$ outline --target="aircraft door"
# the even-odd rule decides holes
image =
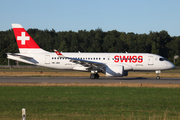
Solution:
[[[45,55],[45,64],[50,64],[50,55]]]
[[[149,56],[148,59],[148,65],[154,65],[154,57],[153,56]]]

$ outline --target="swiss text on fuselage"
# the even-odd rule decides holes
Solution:
[[[142,63],[143,61],[143,56],[134,56],[136,55],[132,56],[121,56],[117,55],[115,56],[114,57],[114,62],[117,62],[115,63],[120,62],[127,62],[132,63],[130,62],[134,63],[139,62],[137,63]]]

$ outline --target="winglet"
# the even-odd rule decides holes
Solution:
[[[66,57],[63,55],[58,51],[54,49],[55,53],[60,57],[64,57],[62,58]]]

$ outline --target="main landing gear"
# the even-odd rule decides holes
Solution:
[[[90,79],[99,79],[99,75],[97,70],[92,70],[91,72]]]
[[[160,69],[159,71],[154,71],[158,74],[157,75],[156,79],[160,79],[159,73],[161,73]]]
[[[91,74],[90,77],[92,79],[99,79],[99,74],[97,73],[93,74]]]

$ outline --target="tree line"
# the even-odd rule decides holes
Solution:
[[[78,32],[70,31],[64,31],[56,32],[53,28],[52,30],[48,30],[28,29],[27,31],[30,35],[37,43],[42,49],[52,52],[54,49],[58,49],[59,51],[68,52],[79,52],[77,51],[86,52],[115,52],[119,53],[123,52],[134,53],[152,53],[160,55],[164,57],[173,62],[174,58],[174,55],[179,55],[180,57],[180,36],[176,36],[172,37],[168,34],[168,32],[163,30],[159,32],[156,32],[150,31],[149,34],[137,34],[130,32],[131,33],[120,32],[116,30],[109,31],[105,32],[100,28],[97,29],[88,31],[84,30],[79,30]],[[15,39],[14,34],[12,29],[10,29],[6,31],[0,31],[0,65],[7,65],[7,58],[6,53],[10,52],[11,53],[15,53],[19,52],[17,44]],[[176,65],[180,65],[179,59],[178,61],[177,59]],[[11,61],[11,64],[15,64],[14,61]]]

